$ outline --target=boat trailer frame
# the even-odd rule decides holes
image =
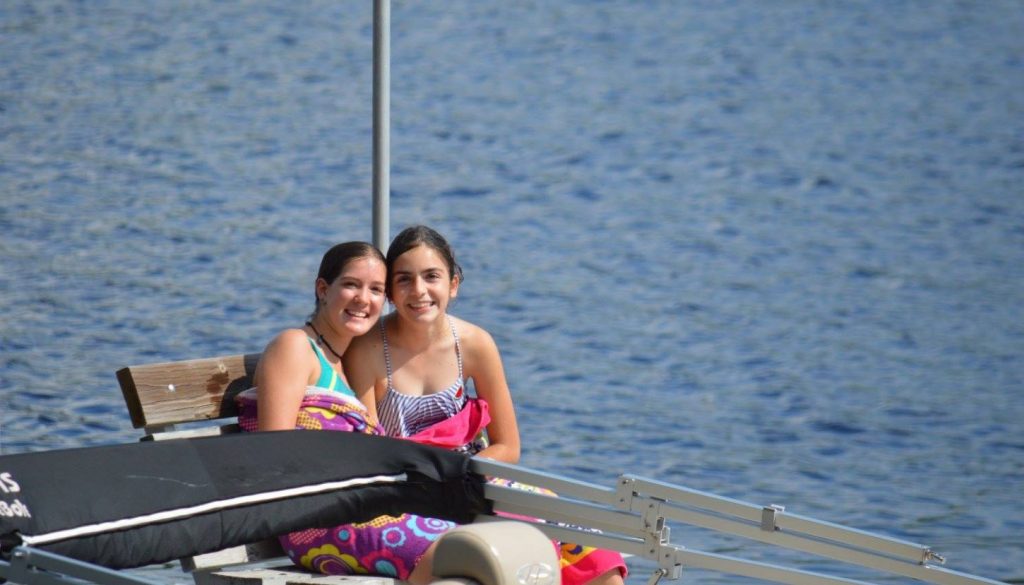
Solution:
[[[940,585],[997,585],[1002,582],[940,567],[946,561],[927,546],[785,512],[783,505],[758,505],[632,475],[622,475],[611,488],[476,457],[470,467],[476,473],[550,489],[559,495],[552,496],[486,483],[484,496],[493,503],[494,511],[534,518],[536,527],[553,539],[617,551],[654,561],[658,566],[647,585],[655,585],[661,578],[678,579],[686,566],[793,585],[841,584],[869,585],[866,581],[844,578],[690,549],[671,543],[669,521],[674,521]]]

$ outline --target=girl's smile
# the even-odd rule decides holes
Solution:
[[[420,245],[412,248],[398,257],[394,265],[392,288],[392,300],[397,310],[415,319],[427,318],[432,319],[444,314],[451,299],[456,298],[458,287],[458,279],[453,279],[440,255],[429,246]]]
[[[383,263],[374,258],[360,258],[350,262],[339,276],[329,285],[322,281],[318,283],[326,311],[325,315],[330,319],[331,328],[344,329],[354,336],[363,334],[370,329],[380,314],[383,306],[384,296],[385,269]]]

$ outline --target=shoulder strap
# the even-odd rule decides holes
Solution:
[[[382,316],[379,321],[386,369],[387,383],[388,389],[391,389],[393,385],[392,380],[392,367],[389,348],[386,333],[384,319]]]
[[[460,342],[455,326],[450,317],[446,317],[451,329],[455,344],[455,349],[457,358],[459,383],[464,383],[463,365]]]

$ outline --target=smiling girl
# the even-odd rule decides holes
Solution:
[[[413,226],[402,231],[389,246],[387,294],[395,310],[381,321],[378,330],[355,340],[346,361],[352,374],[352,387],[369,411],[377,417],[390,436],[411,437],[462,412],[467,405],[476,406],[465,392],[465,380],[472,380],[477,397],[484,403],[490,419],[486,426],[488,446],[476,445],[481,456],[511,463],[519,462],[520,440],[512,400],[498,348],[490,334],[480,327],[447,313],[448,306],[457,296],[463,277],[450,246],[440,234],[427,226]]]
[[[349,242],[335,245],[323,256],[314,288],[316,303],[314,311],[303,326],[282,331],[268,344],[259,361],[254,376],[256,400],[259,405],[255,428],[247,430],[280,430],[296,428],[304,398],[312,391],[350,397],[354,396],[342,365],[342,356],[354,338],[369,331],[377,322],[384,304],[386,270],[383,256],[373,245],[362,242]],[[252,416],[246,416],[242,422],[252,426]]]
[[[354,392],[389,435],[453,449],[509,463],[517,463],[520,456],[520,440],[513,403],[498,348],[490,334],[478,326],[448,314],[449,305],[457,296],[464,277],[448,243],[438,232],[426,226],[413,226],[402,231],[392,242],[387,253],[387,295],[396,310],[381,320],[378,327],[353,341],[343,360]],[[396,575],[417,585],[430,582],[434,541],[451,523],[410,516],[410,520],[437,531],[427,533],[407,522],[404,526],[392,521],[353,526],[353,538],[365,539],[362,546],[372,550],[372,538],[378,538],[377,549],[383,549],[405,568]],[[563,585],[621,585],[627,570],[621,555],[615,552],[560,542]],[[387,542],[396,536],[395,528],[403,530],[402,546],[392,546]],[[377,553],[358,561],[363,568],[381,559]],[[465,383],[472,379],[476,399],[467,395]]]

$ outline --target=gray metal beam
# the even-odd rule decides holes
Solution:
[[[390,203],[390,13],[390,0],[374,0],[373,37],[373,180],[372,191],[373,209],[372,243],[385,254],[389,243]]]
[[[574,543],[616,550],[653,560],[660,566],[651,583],[663,576],[676,579],[685,565],[794,585],[818,583],[848,584],[864,582],[688,549],[670,542],[668,521],[679,522],[844,562],[940,585],[997,585],[1001,582],[928,564],[944,560],[926,546],[823,521],[787,514],[780,505],[760,506],[666,483],[621,475],[613,489],[484,459],[472,459],[471,468],[476,473],[550,489],[559,497],[493,485],[485,486],[485,497],[492,502],[495,513],[511,513],[532,522],[549,536]]]

